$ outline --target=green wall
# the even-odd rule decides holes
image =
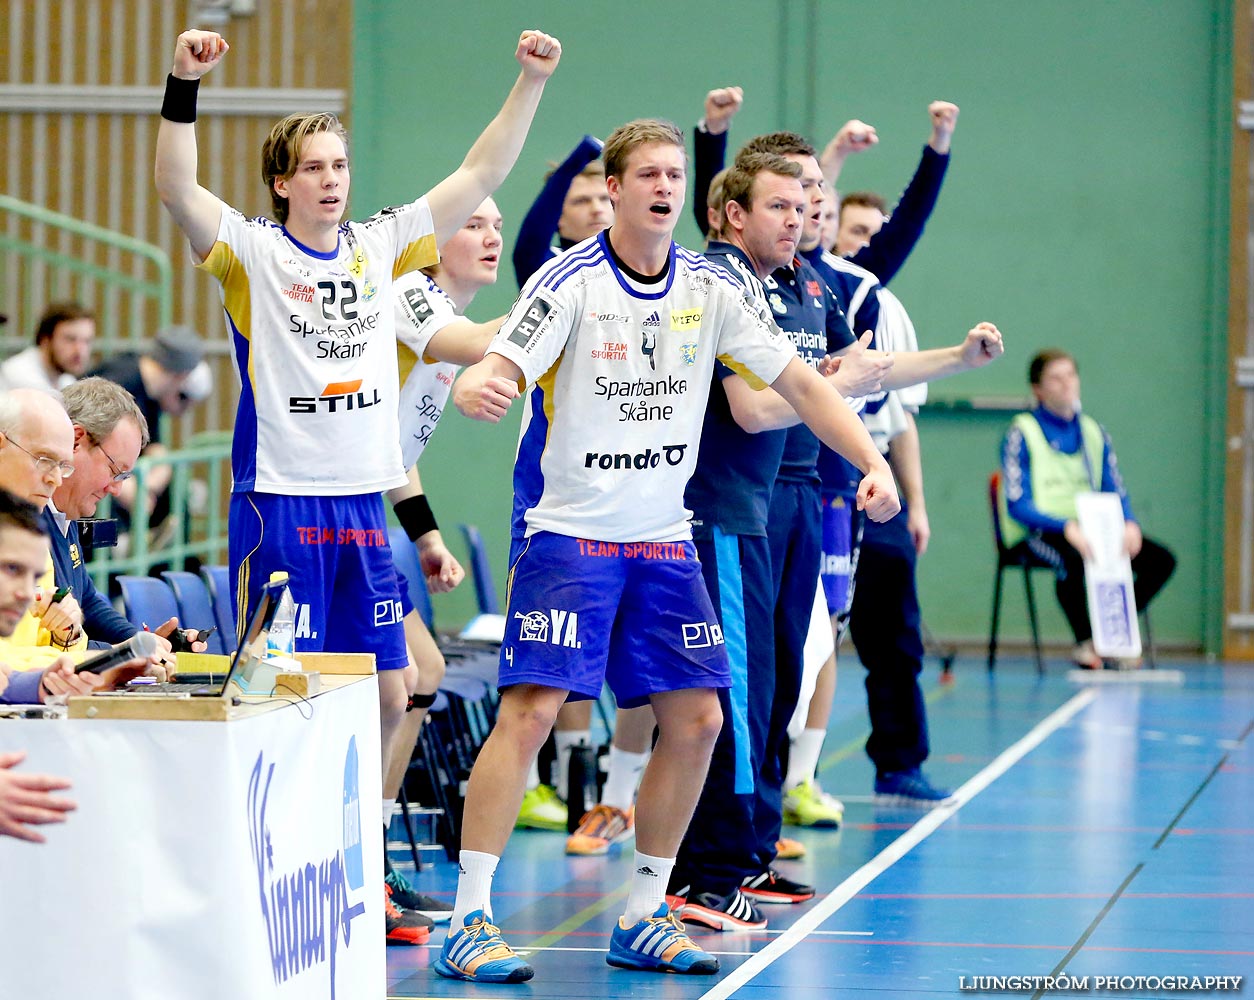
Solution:
[[[1225,336],[1224,297],[1230,29],[1220,0],[1005,3],[992,0],[839,2],[546,2],[445,4],[356,0],[353,111],[355,218],[420,193],[454,168],[517,75],[511,52],[520,29],[536,25],[561,37],[565,51],[517,168],[498,195],[509,233],[531,202],[548,160],[561,159],[585,131],[601,136],[633,116],[667,116],[689,129],[710,87],[740,83],[747,96],[733,139],[784,126],[806,131],[820,145],[850,116],[874,123],[882,143],[847,165],[841,188],[874,188],[894,198],[910,176],[928,132],[926,104],[935,97],[962,107],[949,178],[925,239],[893,287],[913,314],[923,347],[953,343],[977,320],[993,319],[1007,336],[1008,354],[992,368],[934,386],[934,399],[1026,397],[1023,374],[1032,352],[1046,345],[1066,346],[1080,358],[1086,408],[1112,432],[1139,518],[1180,556],[1179,575],[1154,608],[1157,640],[1214,649],[1220,613]],[[929,409],[920,417],[933,543],[919,570],[925,617],[935,635],[970,639],[986,635],[993,563],[984,488],[1008,414],[995,411]],[[423,478],[444,523],[477,522],[497,557],[498,584],[503,579],[516,416],[497,428],[473,424],[450,411],[423,462]],[[516,293],[511,268],[503,265],[500,285],[481,294],[471,312],[481,319],[506,310]],[[437,601],[437,623],[451,626],[471,615],[469,589]],[[1018,589],[1012,585],[1004,635],[1026,636]],[[1047,634],[1061,640],[1066,631],[1048,598]],[[677,239],[696,246],[698,232],[685,213]]]

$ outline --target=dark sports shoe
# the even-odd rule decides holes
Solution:
[[[403,910],[417,912],[436,924],[449,922],[453,908],[450,904],[416,891],[401,872],[393,869],[385,876],[385,883],[390,887],[392,902]]]
[[[906,771],[878,773],[874,785],[875,805],[900,806],[929,809],[946,804],[952,800],[953,794],[950,790],[936,787],[924,776],[918,767]]]
[[[385,937],[388,944],[415,946],[428,943],[433,922],[428,918],[418,913],[400,910],[392,901],[391,888],[385,884]]]
[[[696,946],[687,935],[682,922],[669,909],[666,903],[662,903],[651,917],[645,918],[633,925],[625,927],[620,920],[616,922],[606,960],[611,966],[630,969],[678,974],[711,975],[719,971],[719,959]]]
[[[742,883],[741,892],[758,904],[795,904],[811,899],[816,895],[814,887],[792,880],[780,875],[773,869],[769,869],[759,875],[747,877]]]
[[[675,914],[683,921],[700,925],[716,930],[759,930],[767,927],[767,920],[747,897],[737,888],[725,897],[711,893],[692,893],[687,890],[676,899]]]

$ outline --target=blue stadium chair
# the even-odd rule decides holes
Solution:
[[[226,654],[233,654],[238,646],[237,629],[231,594],[229,571],[227,567],[202,565],[201,573],[212,601],[214,617],[219,629],[219,633],[222,637]]]
[[[427,628],[434,633],[433,610],[415,547],[402,528],[393,526],[389,531],[389,542],[395,567],[406,579],[408,596]]]
[[[479,531],[476,526],[461,523],[460,527],[470,554],[471,569],[479,613],[497,615],[502,613],[485,544]]]
[[[196,574],[185,571],[165,571],[160,574],[169,585],[175,596],[179,609],[180,627],[205,629],[218,624],[211,597],[204,581]],[[220,625],[217,630],[207,639],[207,653],[224,655],[226,650]]]
[[[172,617],[178,617],[179,609],[174,593],[165,581],[153,577],[121,575],[116,578],[121,589],[124,613],[128,620],[138,628],[156,628]]]

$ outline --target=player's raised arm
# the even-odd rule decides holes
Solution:
[[[437,243],[441,245],[455,233],[483,200],[494,192],[512,169],[528,133],[546,83],[556,68],[561,54],[561,44],[556,38],[535,30],[522,32],[515,55],[522,68],[519,76],[500,111],[475,142],[458,169],[434,187],[427,195],[436,230]]]
[[[157,141],[154,179],[159,197],[186,236],[197,258],[203,260],[212,248],[217,237],[223,207],[220,200],[197,182],[197,149],[195,132],[196,102],[199,80],[219,62],[230,47],[220,35],[211,31],[188,30],[178,36],[173,67],[167,82]]]

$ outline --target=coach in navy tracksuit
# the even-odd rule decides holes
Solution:
[[[775,684],[774,601],[767,522],[770,493],[785,445],[786,430],[744,431],[735,420],[723,381],[735,374],[719,362],[714,373],[695,468],[685,494],[685,505],[693,511],[693,539],[713,605],[723,629],[733,676],[733,687],[718,691],[725,722],[712,755],[707,780],[677,857],[669,891],[685,896],[684,920],[725,929],[754,929],[766,925],[756,910],[737,893],[758,851],[753,818],[761,789],[757,777],[767,740]],[[711,242],[706,255],[740,279],[755,297],[761,296],[761,285],[745,252],[729,243]]]
[[[694,536],[708,586],[722,622],[735,681],[723,697],[725,722],[702,796],[679,854],[670,889],[686,898],[679,911],[683,919],[722,929],[762,927],[766,923],[745,898],[791,903],[813,896],[813,888],[782,878],[770,870],[780,826],[781,756],[800,684],[800,652],[806,629],[777,610],[795,600],[795,580],[807,579],[807,608],[812,602],[819,562],[817,440],[789,410],[780,431],[745,399],[740,405],[755,413],[738,412],[728,395],[732,372],[723,368],[715,374],[695,470],[684,500],[693,511]],[[794,342],[801,357],[817,369],[828,351],[844,351],[854,339],[833,296],[804,261],[794,258],[760,282],[754,262],[741,246],[713,241],[706,253],[738,278]],[[728,201],[748,200],[739,190],[748,164],[727,177]],[[772,162],[801,181],[799,166],[778,155],[762,155],[757,162]],[[765,270],[768,253],[758,252],[756,266]],[[729,226],[730,239],[745,238]],[[846,371],[837,382],[856,377]]]
[[[744,896],[774,902],[798,902],[813,896],[813,888],[781,877],[771,869],[781,828],[782,758],[787,746],[787,724],[795,708],[801,682],[802,652],[821,559],[817,437],[802,425],[747,436],[730,415],[720,379],[716,377],[698,460],[685,502],[694,510],[694,534],[735,534],[737,546],[700,555],[715,568],[706,578],[711,591],[724,590],[728,569],[739,555],[747,642],[757,649],[748,657],[751,696],[746,726],[756,760],[751,810],[746,818],[742,803],[728,803],[724,786],[729,768],[753,766],[729,756],[735,746],[717,749],[707,786],[680,853],[672,886],[682,889],[681,880],[722,898],[701,906],[691,902],[681,910],[683,919],[725,928],[763,925],[749,909],[726,896],[732,863],[711,862],[711,857],[740,858]],[[789,334],[803,359],[818,369],[825,355],[842,351],[855,341],[833,295],[806,262],[796,258],[763,280],[762,293],[779,327]],[[806,202],[813,203],[818,168],[813,149],[796,135],[761,150],[808,162]],[[722,257],[733,273],[750,274],[748,260],[724,243],[712,243],[709,254]],[[773,633],[774,664],[763,649],[767,633]],[[735,520],[752,509],[752,524]],[[737,505],[737,493],[750,503]],[[739,470],[729,482],[728,468]]]

